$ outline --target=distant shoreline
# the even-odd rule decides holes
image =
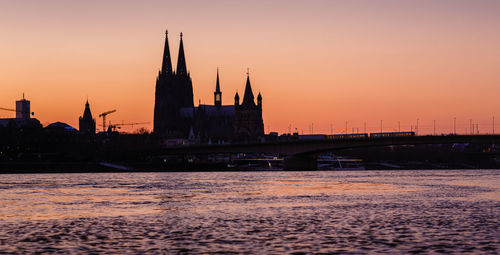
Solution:
[[[118,164],[91,162],[10,162],[0,162],[0,174],[36,174],[45,173],[49,174],[60,173],[106,173],[161,172],[250,172],[259,171],[263,172],[272,171],[291,171],[276,169],[271,170],[265,169],[254,169],[250,170],[228,169],[218,165],[193,165],[188,167],[178,166],[165,167],[148,164],[134,164],[123,167]],[[355,170],[296,170],[299,171],[411,171],[420,170],[424,171],[433,170],[500,170],[497,168],[444,168],[440,169],[420,168],[407,168],[403,169],[377,169]]]

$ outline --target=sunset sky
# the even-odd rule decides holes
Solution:
[[[78,117],[82,115],[87,96],[97,123],[102,123],[97,114],[112,109],[118,110],[108,118],[113,122],[150,122],[145,127],[152,129],[155,81],[161,64],[166,28],[169,32],[170,48],[175,68],[179,43],[179,32],[183,32],[187,63],[193,82],[195,103],[213,103],[217,66],[220,71],[223,104],[232,104],[235,91],[243,93],[248,67],[254,93],[262,92],[265,131],[288,132],[289,128],[310,134],[312,125],[315,133],[344,133],[347,120],[349,133],[356,127],[362,133],[366,122],[367,132],[380,131],[381,119],[384,131],[397,131],[399,120],[402,130],[409,130],[419,118],[420,133],[432,133],[434,119],[438,133],[453,133],[453,118],[457,118],[457,132],[464,133],[472,118],[482,133],[491,133],[493,115],[498,118],[496,130],[500,134],[500,1],[463,1],[457,0],[425,1],[330,1],[230,1],[65,1],[14,1],[0,0],[0,107],[13,108],[24,92],[36,116],[45,125],[59,120],[78,128]],[[0,111],[0,118],[14,117],[12,112]]]

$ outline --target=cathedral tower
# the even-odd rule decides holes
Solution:
[[[187,137],[190,125],[189,120],[183,119],[180,113],[181,108],[190,107],[194,107],[193,98],[193,90],[192,83],[189,72],[187,70],[182,35],[181,33],[178,59],[176,71],[172,70],[172,64],[168,41],[168,33],[166,31],[164,51],[162,62],[162,67],[158,74],[156,83],[155,96],[154,123],[154,133],[161,137],[170,138],[182,138]]]
[[[178,58],[177,67],[176,71],[177,75],[187,75],[187,70],[185,57],[184,52],[183,42],[182,38],[183,34],[181,33],[180,33],[180,42]]]

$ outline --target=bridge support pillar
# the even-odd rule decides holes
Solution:
[[[289,156],[284,159],[284,170],[317,170],[317,161],[316,157],[312,156]]]

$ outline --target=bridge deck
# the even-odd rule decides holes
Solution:
[[[258,143],[238,144],[210,145],[199,145],[172,147],[167,148],[154,152],[154,154],[163,155],[190,154],[207,154],[230,153],[258,153],[287,155],[291,156],[316,154],[322,152],[339,150],[352,148],[371,147],[376,147],[394,145],[438,144],[464,143],[485,144],[493,144],[500,143],[500,135],[450,135],[448,136],[419,136],[397,137],[374,138],[341,140],[305,140],[287,141]]]

